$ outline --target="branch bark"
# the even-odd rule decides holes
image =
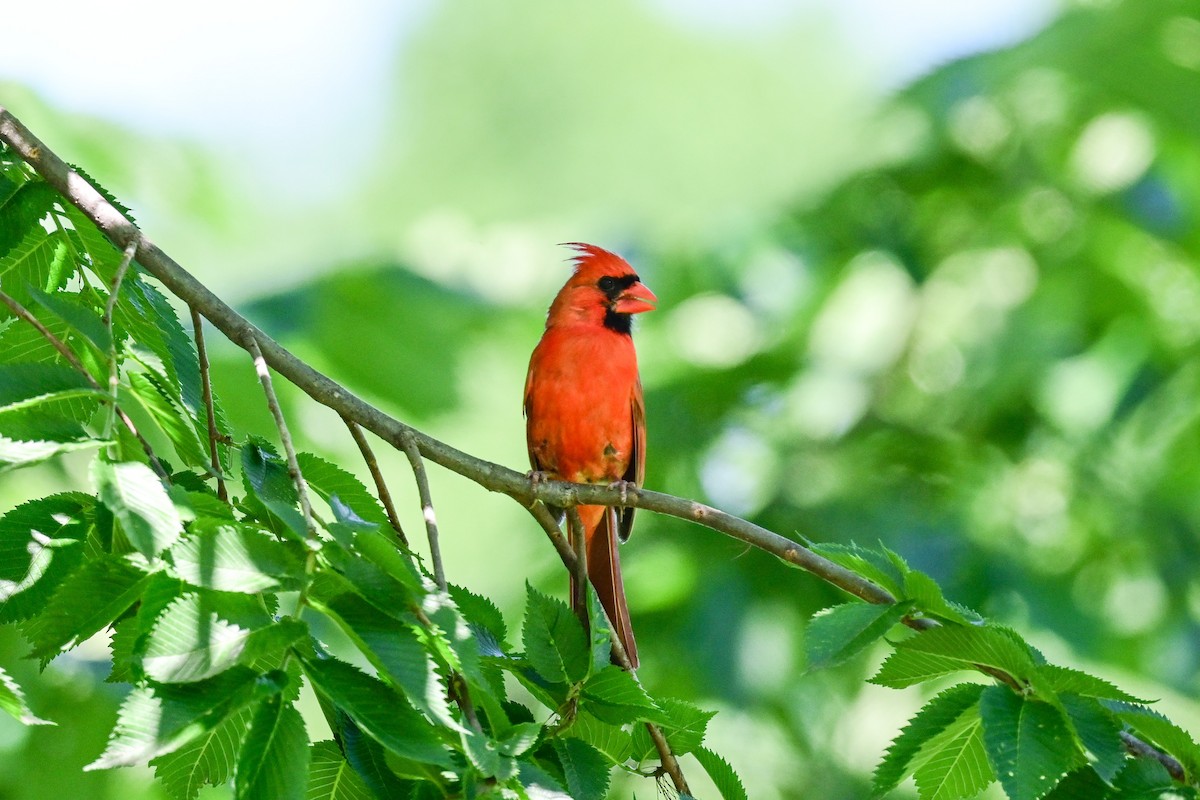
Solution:
[[[551,481],[531,482],[527,475],[470,455],[405,424],[368,403],[301,360],[251,324],[157,246],[84,178],[74,171],[4,107],[0,105],[0,139],[9,145],[46,181],[86,215],[120,251],[136,244],[139,263],[171,292],[200,313],[232,341],[247,350],[257,344],[266,363],[316,401],[369,430],[400,451],[415,448],[420,455],[492,491],[509,495],[529,508],[538,502],[564,508],[582,504],[635,507],[688,520],[766,551],[869,603],[894,604],[898,600],[888,591],[799,544],[748,521],[692,500],[646,490]],[[1187,780],[1181,764],[1128,732],[1121,737],[1130,753],[1158,758],[1178,782]],[[937,624],[932,619],[905,620],[912,627],[923,629]]]

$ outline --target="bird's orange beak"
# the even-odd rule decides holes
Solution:
[[[651,290],[639,281],[628,287],[617,299],[613,309],[618,313],[625,314],[635,314],[654,310],[657,303],[657,298]]]

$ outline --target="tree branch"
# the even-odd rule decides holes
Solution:
[[[418,489],[430,549],[435,581],[442,592],[448,591],[440,549],[436,514],[432,501],[427,475],[420,452],[411,436],[404,436],[402,440],[402,448],[409,460]]]
[[[251,341],[259,348],[264,361],[316,401],[369,430],[397,449],[415,448],[420,455],[492,491],[508,494],[530,509],[538,501],[565,508],[581,504],[635,507],[688,520],[766,551],[869,603],[894,604],[897,599],[882,587],[822,557],[802,545],[749,522],[695,501],[643,489],[634,491],[602,485],[573,484],[559,481],[531,482],[526,475],[470,455],[406,425],[369,404],[301,360],[252,325],[147,238],[95,188],[54,153],[6,109],[0,106],[0,139],[9,145],[47,182],[87,216],[119,250],[138,240],[139,263],[171,292],[197,310],[232,341],[249,350]],[[1136,755],[1159,752],[1163,764],[1174,759],[1127,733],[1125,747]],[[923,629],[937,623],[918,619],[908,624]],[[1187,779],[1181,767],[1171,776],[1180,781]],[[1134,741],[1145,750],[1134,750]]]

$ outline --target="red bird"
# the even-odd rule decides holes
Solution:
[[[652,310],[658,300],[624,259],[598,247],[575,242],[574,272],[550,305],[545,330],[531,357],[524,394],[528,452],[535,474],[566,481],[589,483],[630,482],[640,487],[644,479],[646,437],[643,394],[631,332],[632,315]],[[630,534],[635,509],[617,509],[601,506],[578,506],[586,537],[587,573],[634,667],[639,664],[617,554],[618,538],[624,542]]]

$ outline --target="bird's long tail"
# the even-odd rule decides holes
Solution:
[[[634,669],[639,664],[636,644],[633,633],[626,601],[618,554],[617,513],[615,509],[601,506],[579,506],[578,510],[586,532],[587,570],[616,635],[620,640]],[[572,575],[571,599],[574,605],[577,594]]]

